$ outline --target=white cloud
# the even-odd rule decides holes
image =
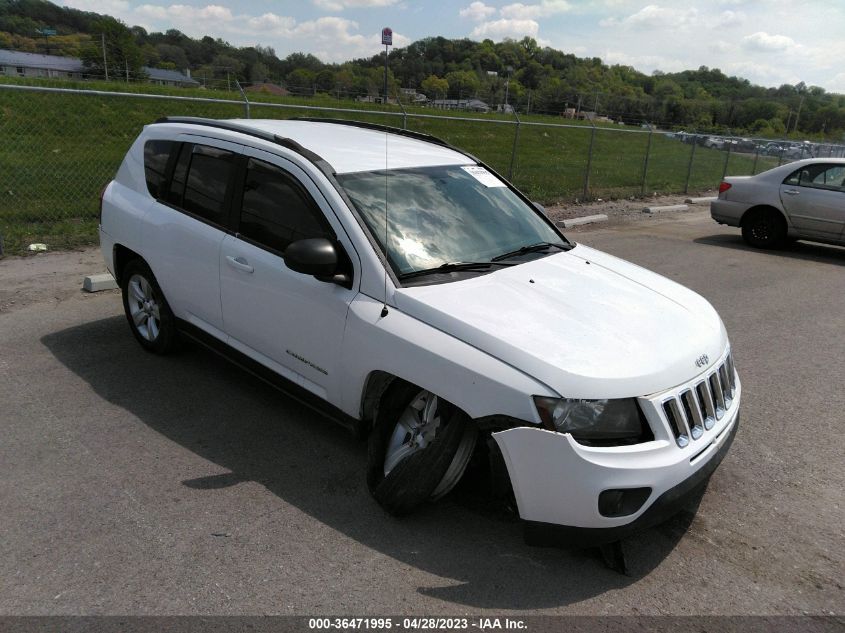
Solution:
[[[709,26],[714,27],[728,27],[739,26],[746,22],[747,16],[741,11],[725,10],[714,19],[709,21]]]
[[[716,53],[725,53],[733,49],[736,46],[722,40],[716,40],[709,43],[708,47],[711,52]]]
[[[782,35],[769,35],[768,33],[760,31],[742,38],[743,47],[749,50],[763,52],[768,52],[785,51],[795,46],[795,42],[792,38]]]
[[[565,0],[543,0],[538,4],[527,5],[522,3],[515,3],[505,6],[500,9],[500,14],[503,18],[510,19],[531,19],[548,16],[569,11],[573,7]]]
[[[133,9],[121,0],[105,0],[121,6],[111,14],[131,25],[138,24],[150,30],[161,31],[177,29],[192,37],[212,36],[222,38],[238,46],[250,46],[260,43],[272,45],[280,52],[300,50],[307,51],[328,62],[339,62],[358,57],[368,57],[377,53],[381,48],[380,32],[362,33],[357,22],[336,16],[324,16],[301,22],[292,17],[269,12],[259,15],[236,13],[226,6],[211,4],[205,6],[144,4]],[[65,0],[65,5],[78,8],[103,10],[101,0]],[[394,46],[406,46],[412,42],[409,37],[393,31]],[[363,4],[365,0],[344,0],[345,5]],[[377,2],[391,2],[394,0],[371,0]]]
[[[681,9],[656,5],[647,5],[635,13],[621,19],[612,17],[600,21],[600,25],[604,27],[619,26],[630,29],[663,29],[676,28],[699,22],[699,11],[694,7],[687,9]]]
[[[783,68],[763,63],[758,63],[746,61],[728,62],[722,69],[727,75],[735,75],[749,80],[753,83],[772,86],[781,85],[785,83],[792,84],[796,84],[802,80],[799,76],[783,69]]]
[[[495,8],[484,4],[484,2],[476,1],[471,3],[468,7],[461,9],[459,12],[460,17],[469,18],[475,21],[481,21],[489,17],[496,12]]]
[[[500,19],[495,21],[485,22],[476,27],[471,33],[472,37],[497,39],[511,38],[518,39],[527,36],[532,37],[536,37],[539,30],[539,25],[536,21],[529,19]]]
[[[319,8],[331,11],[341,11],[350,8],[363,8],[386,7],[396,4],[399,0],[312,0],[313,5]]]
[[[188,5],[175,5],[165,6],[145,4],[135,8],[134,13],[140,17],[161,20],[171,20],[177,23],[193,23],[216,24],[233,22],[234,17],[230,9],[219,5],[208,5],[204,7],[195,7]]]
[[[123,12],[129,9],[129,2],[125,0],[75,0],[72,2],[64,2],[65,5],[73,7],[83,11],[91,11],[103,14],[113,15],[116,17]]]
[[[683,70],[689,68],[684,61],[680,59],[651,54],[635,55],[618,51],[608,50],[601,56],[603,61],[608,64],[617,64],[631,66],[641,71],[646,72],[657,69],[667,72],[674,72]]]

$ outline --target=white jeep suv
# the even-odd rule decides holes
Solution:
[[[535,204],[475,158],[433,137],[359,122],[332,120],[228,120],[166,118],[144,128],[103,195],[100,234],[104,259],[121,287],[126,315],[134,336],[145,349],[158,353],[172,351],[178,331],[213,348],[329,416],[370,437],[366,480],[377,501],[398,515],[453,489],[474,453],[486,456],[526,524],[529,543],[554,539],[564,545],[610,542],[667,516],[703,485],[725,454],[738,428],[741,389],[723,322],[705,298],[665,278],[565,238]]]

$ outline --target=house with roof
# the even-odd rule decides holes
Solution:
[[[95,79],[100,77],[91,76],[79,58],[38,54],[4,49],[0,49],[0,76],[36,78]],[[142,68],[150,83],[166,86],[191,87],[199,87],[200,83],[191,78],[189,69],[186,75],[179,71],[147,67]],[[119,75],[114,79],[120,79]]]
[[[82,79],[86,75],[86,70],[78,58],[39,54],[0,49],[0,75],[16,77],[36,77]]]

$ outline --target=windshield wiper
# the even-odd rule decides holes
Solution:
[[[540,242],[530,245],[524,246],[518,249],[493,257],[491,261],[495,262],[528,253],[543,251],[551,247],[555,247],[561,250],[569,250],[568,247],[562,244],[547,242]]]
[[[485,270],[495,266],[512,266],[516,264],[492,261],[482,262],[447,262],[436,267],[403,273],[399,275],[399,279],[404,279],[427,275],[456,271],[467,270]]]

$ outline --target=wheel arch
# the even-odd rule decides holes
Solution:
[[[122,276],[127,264],[134,259],[141,259],[142,261],[146,261],[141,255],[121,244],[116,243],[113,248],[113,256],[114,274],[116,282],[120,287],[122,280]]]
[[[744,222],[754,214],[762,212],[773,213],[783,221],[787,228],[791,227],[788,216],[780,209],[770,204],[760,204],[749,208],[743,213],[739,223],[740,227],[744,226]]]

